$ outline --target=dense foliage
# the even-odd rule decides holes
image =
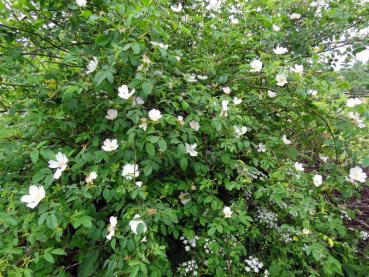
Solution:
[[[364,276],[368,271],[368,248],[358,247],[359,241],[367,238],[362,230],[346,228],[346,223],[356,213],[346,208],[345,202],[359,193],[366,181],[365,169],[369,166],[367,139],[368,106],[360,93],[352,94],[351,80],[332,70],[334,51],[344,44],[349,57],[364,49],[369,38],[353,33],[368,27],[369,6],[362,1],[298,1],[294,0],[210,1],[197,0],[174,3],[167,0],[16,0],[0,2],[0,127],[0,164],[1,206],[0,271],[7,276],[267,276]]]

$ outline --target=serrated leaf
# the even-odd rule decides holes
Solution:
[[[145,176],[149,176],[151,174],[152,170],[152,166],[150,165],[146,165],[144,168],[144,174]]]
[[[134,53],[135,54],[139,54],[140,52],[140,45],[137,43],[133,43],[131,47]]]
[[[38,225],[42,225],[45,221],[48,215],[47,211],[46,213],[41,214],[41,215],[38,219]]]
[[[161,151],[163,152],[167,150],[167,144],[165,140],[161,138],[160,138],[158,142],[158,147],[159,145],[160,151]]]
[[[31,159],[33,163],[37,163],[39,156],[39,151],[37,150],[33,150],[30,154]]]
[[[153,85],[151,81],[148,80],[146,81],[142,84],[142,89],[145,96],[149,95],[152,91],[153,89]]]
[[[91,218],[90,216],[85,215],[80,218],[82,225],[86,227],[86,228],[90,228],[92,227],[92,223]]]
[[[64,251],[65,250],[61,248],[57,248],[52,250],[51,249],[50,253],[56,255],[66,255],[68,254]]]
[[[46,224],[49,229],[53,229],[52,230],[57,228],[58,222],[56,216],[53,214],[49,214],[46,219]]]
[[[180,159],[180,166],[182,170],[186,170],[188,165],[188,161],[187,158],[183,157]]]
[[[155,148],[153,144],[151,143],[146,143],[145,147],[146,151],[147,152],[149,156],[155,156]]]
[[[54,260],[51,254],[49,253],[44,253],[43,258],[44,256],[44,259],[50,263],[54,263]]]

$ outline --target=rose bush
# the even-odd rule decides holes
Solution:
[[[4,129],[0,154],[1,209],[0,270],[6,276],[266,276],[364,276],[368,269],[368,249],[358,248],[359,230],[348,229],[344,222],[355,213],[345,207],[345,202],[358,193],[367,180],[367,102],[350,94],[350,84],[332,69],[335,49],[345,45],[348,58],[363,49],[368,37],[351,34],[368,26],[369,10],[365,1],[185,1],[149,0],[133,1],[113,0],[41,1],[15,0],[0,3],[0,55],[1,118]]]

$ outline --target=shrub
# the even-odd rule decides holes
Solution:
[[[186,1],[174,4],[164,0],[124,1],[120,0],[34,1],[1,2],[1,54],[2,123],[6,131],[1,134],[1,247],[0,270],[7,276],[181,276],[193,275],[214,276],[307,276],[364,275],[369,270],[364,258],[369,252],[358,248],[357,231],[345,227],[345,219],[354,215],[344,204],[366,183],[367,150],[366,103],[350,94],[350,84],[332,70],[334,49],[341,45],[342,34],[366,27],[368,20],[368,6],[359,2],[343,1],[224,1],[215,6],[213,1]],[[366,38],[347,37],[351,47],[345,53],[352,55],[361,50]]]

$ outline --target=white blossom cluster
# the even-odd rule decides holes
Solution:
[[[369,239],[369,233],[365,231],[360,231],[360,236],[362,240],[366,240]]]
[[[285,242],[286,243],[292,242],[292,238],[290,234],[286,233],[282,233],[281,236],[281,240]]]
[[[188,274],[191,273],[192,273],[192,276],[197,276],[198,274],[197,269],[198,271],[198,266],[195,260],[190,260],[181,264],[180,268],[183,268],[184,273]]]
[[[244,261],[246,263],[245,270],[247,272],[252,272],[259,273],[263,267],[264,266],[262,262],[260,262],[258,258],[251,256],[249,256],[247,260],[246,258]]]
[[[351,120],[355,121],[355,122],[359,128],[365,128],[366,126],[366,125],[358,112],[353,112],[349,111],[347,115]]]
[[[267,211],[266,209],[262,208],[258,210],[256,217],[263,223],[267,225],[268,225],[269,228],[278,228],[277,221],[277,214],[271,211]]]
[[[247,200],[251,200],[252,196],[252,193],[250,191],[246,190],[244,192],[244,198]]]
[[[211,241],[207,238],[205,238],[204,249],[205,253],[210,254],[212,251],[210,247],[210,243],[214,242],[214,240]]]
[[[279,227],[279,225],[276,229],[277,231],[280,235],[280,240],[286,243],[292,242],[293,240],[292,238],[295,232],[295,230],[289,226],[287,227],[283,226]]]
[[[197,244],[197,242],[199,239],[199,237],[198,236],[194,236],[194,238],[190,240],[185,239],[185,237],[181,236],[180,239],[182,241],[185,246],[185,251],[187,252],[191,250],[191,248],[196,248]]]
[[[341,214],[341,218],[349,221],[351,220],[351,218],[348,214],[347,211],[343,210],[340,210]]]

